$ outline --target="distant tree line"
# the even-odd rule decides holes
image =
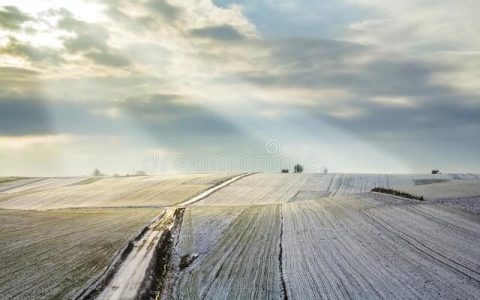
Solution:
[[[294,173],[302,173],[304,169],[303,166],[297,163],[294,167]],[[281,173],[289,173],[289,169],[283,169],[282,168]]]

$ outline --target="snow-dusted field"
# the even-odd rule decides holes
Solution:
[[[87,179],[84,177],[74,177],[70,178],[44,178],[36,179],[37,178],[30,179],[26,179],[27,184],[21,184],[9,189],[2,192],[7,193],[11,194],[13,193],[30,192],[36,192],[46,190],[52,188],[61,187],[76,184]],[[19,183],[17,182],[12,182],[12,184]]]
[[[154,206],[167,206],[179,203],[193,196],[224,179],[226,175],[188,175],[172,177],[159,176],[104,178],[95,181],[84,183],[70,179],[48,179],[37,181],[28,185],[41,185],[42,182],[47,181],[52,185],[57,182],[69,183],[37,191],[22,192],[27,186],[23,186],[16,188],[15,194],[10,189],[2,202],[2,193],[0,193],[0,208],[9,209],[25,209],[42,210],[79,207],[131,207]]]
[[[75,292],[108,264],[114,253],[120,249],[153,218],[170,206],[174,211],[182,210],[181,217],[169,226],[175,226],[168,252],[166,275],[158,273],[161,284],[148,291],[166,299],[477,299],[480,292],[480,180],[476,174],[407,175],[383,174],[253,174],[248,176],[216,175],[155,176],[73,181],[69,179],[21,179],[0,183],[0,208],[24,209],[28,211],[0,209],[0,295],[10,298],[63,298]],[[127,270],[138,273],[135,261],[142,261],[142,270],[155,270],[147,266],[158,236],[152,236],[149,247],[134,249],[101,295],[113,295],[121,300],[135,298]],[[427,197],[424,202],[390,195],[370,192],[373,187],[384,187]],[[142,286],[142,271],[135,276],[136,286]],[[168,230],[158,225],[151,232]],[[138,243],[150,237],[148,230]],[[33,211],[58,208],[63,210]]]
[[[121,248],[142,226],[157,214],[160,210],[144,209],[126,209],[92,210],[66,210],[54,212],[43,212],[0,210],[0,299],[57,299],[66,298],[104,268],[117,250]]]
[[[410,188],[406,188],[405,191],[414,194],[421,195],[429,199],[450,198],[461,197],[465,197],[480,196],[480,179],[461,179],[459,180],[453,180],[444,182],[421,185],[418,185]]]
[[[202,253],[186,272],[181,272],[175,285],[172,297],[178,299],[240,299],[272,299],[280,296],[282,288],[279,264],[281,229],[280,206],[275,205],[269,206],[254,206],[244,209],[235,219],[214,242],[209,251]],[[191,248],[195,254],[200,254],[203,249],[197,246]],[[207,222],[205,230],[215,230],[215,226],[210,226]]]
[[[187,267],[173,269],[173,292],[166,294],[167,298],[182,299],[212,298],[217,299],[389,299],[476,299],[480,291],[480,217],[467,211],[431,202],[424,202],[369,192],[373,187],[402,188],[432,185],[439,181],[446,182],[471,181],[471,176],[459,180],[450,175],[377,175],[355,174],[305,174],[301,184],[292,175],[292,183],[286,187],[286,180],[280,185],[278,175],[262,174],[261,178],[250,176],[201,201],[199,206],[186,208],[180,237],[174,252],[178,256],[171,262],[176,265],[182,257],[195,257]],[[255,197],[260,187],[255,182],[267,181],[272,176],[271,182],[282,186],[289,192],[290,199],[278,195],[269,185]],[[240,206],[244,198],[248,206]],[[290,191],[294,185],[297,192]]]
[[[8,191],[14,189],[18,188],[22,186],[26,186],[35,182],[43,180],[43,178],[7,178],[1,181],[0,182],[0,192],[4,193],[8,193]]]
[[[436,298],[451,299],[457,297],[467,299],[475,298],[478,292],[478,268],[480,253],[477,246],[480,241],[478,222],[461,220],[464,215],[445,212],[442,208],[438,211],[422,205],[406,206],[383,206],[379,208],[365,208],[360,198],[337,198],[313,202],[284,205],[284,267],[289,298],[301,299],[342,298],[372,299],[399,298]],[[467,274],[464,265],[476,270]]]
[[[150,220],[161,213],[162,209],[151,206],[177,204],[230,177],[226,175],[187,175],[173,177],[157,176],[118,178],[104,178],[92,180],[84,178],[42,178],[20,179],[0,184],[6,190],[0,194],[0,206],[7,209],[0,209],[0,299],[36,299],[67,298],[104,270],[118,251],[126,246]]]
[[[265,174],[254,174],[246,177],[237,182],[226,187],[213,194],[207,198],[194,204],[200,206],[213,206],[217,205],[222,206],[242,206],[249,205],[270,204],[287,202],[299,192],[301,188],[306,182],[311,175],[309,174]]]

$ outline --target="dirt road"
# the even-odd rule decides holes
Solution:
[[[145,278],[145,275],[153,256],[155,248],[162,234],[166,230],[171,230],[174,225],[174,219],[175,209],[170,208],[165,213],[161,219],[149,226],[148,230],[144,233],[143,237],[134,243],[133,249],[127,257],[113,278],[96,299],[108,299],[112,300],[119,299],[134,299],[139,292]]]
[[[151,224],[140,238],[134,242],[132,251],[130,252],[112,278],[97,297],[97,299],[108,299],[112,300],[121,299],[133,299],[143,292],[147,271],[151,264],[152,259],[162,234],[167,231],[171,231],[176,224],[175,211],[180,207],[187,206],[200,200],[210,195],[220,189],[250,174],[246,173],[231,178],[179,204],[175,207],[167,208],[165,212],[161,218]]]

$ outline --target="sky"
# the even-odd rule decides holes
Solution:
[[[113,0],[58,0],[18,1],[0,0],[0,176],[69,176],[90,174],[96,167],[106,174],[130,174],[142,170],[150,174],[165,173],[265,171],[275,172],[301,162],[307,172],[322,172],[326,166],[330,172],[387,173],[427,173],[436,168],[443,172],[480,173],[480,36],[480,2],[476,0],[334,0],[316,1],[298,0],[153,0],[135,1]]]

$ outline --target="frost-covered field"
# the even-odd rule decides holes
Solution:
[[[8,192],[17,188],[24,186],[43,180],[42,178],[2,178],[0,181],[0,192]]]
[[[15,180],[1,180],[0,185],[0,245],[0,299],[57,299],[68,298],[80,288],[101,273],[107,267],[119,250],[123,249],[151,220],[162,212],[162,208],[152,207],[179,203],[230,177],[223,175],[186,175],[173,177],[157,176],[118,178],[19,178]]]
[[[419,187],[428,192],[438,184],[448,184],[468,195],[475,194],[475,189],[480,181],[469,175],[397,175],[329,174],[277,175],[259,174],[244,178],[190,207],[186,210],[171,272],[172,287],[164,293],[164,297],[178,299],[244,299],[401,299],[477,299],[480,291],[480,216],[464,210],[445,206],[436,202],[412,200],[369,192],[374,187],[402,189]],[[183,258],[191,258],[182,268],[176,267]],[[260,183],[268,183],[262,191]],[[278,189],[284,190],[279,196]]]
[[[311,175],[309,174],[265,174],[261,173],[248,176],[237,182],[222,189],[203,200],[196,203],[195,205],[210,206],[233,206],[237,205],[241,206],[255,204],[267,204],[287,202],[299,192],[302,187]]]
[[[142,226],[159,213],[159,210],[145,209],[121,209],[99,210],[65,210],[53,212],[41,212],[10,210],[0,210],[0,299],[40,299],[65,298],[104,268],[116,251],[122,247]]]
[[[188,175],[172,177],[158,176],[92,179],[19,179],[0,183],[0,208],[26,209],[22,210],[0,209],[0,295],[10,298],[63,298],[70,295],[107,265],[112,256],[150,220],[168,206],[182,215],[172,225],[175,230],[162,252],[168,268],[148,269],[159,283],[148,291],[157,294],[166,299],[478,299],[480,287],[480,177],[474,174],[414,174],[410,175],[380,174],[252,174],[226,183],[232,175]],[[424,196],[427,200],[422,201],[369,192],[375,187],[384,187]],[[194,197],[222,182],[226,182],[200,200]],[[112,291],[124,289],[116,286],[108,285]]]
[[[279,263],[281,230],[280,205],[271,206],[255,206],[247,208],[240,212],[220,236],[215,239],[208,252],[203,252],[201,258],[195,261],[188,272],[181,272],[174,290],[173,297],[177,299],[217,299],[221,298],[230,299],[272,299],[281,294],[280,267]],[[201,248],[192,247],[194,254],[200,254]],[[215,226],[206,223],[206,227],[215,230]],[[189,253],[184,248],[182,253]]]
[[[226,175],[210,175],[200,174],[198,175],[186,175],[173,177],[161,176],[153,176],[106,178],[90,181],[84,179],[66,179],[62,178],[46,179],[38,181],[12,189],[0,194],[0,208],[9,209],[27,209],[42,210],[79,207],[127,207],[150,206],[167,206],[176,204],[197,194],[223,179]],[[39,188],[45,186],[45,180],[50,188]]]
[[[15,193],[28,192],[36,192],[46,190],[52,188],[61,187],[75,184],[83,181],[86,179],[83,177],[74,177],[70,178],[38,178],[28,179],[17,181],[13,181],[10,183],[14,186],[1,192],[11,194]]]
[[[422,185],[418,185],[410,188],[406,188],[405,191],[415,194],[422,195],[429,199],[449,198],[460,197],[465,197],[480,196],[480,179],[461,179],[459,180],[454,180],[436,183]]]

